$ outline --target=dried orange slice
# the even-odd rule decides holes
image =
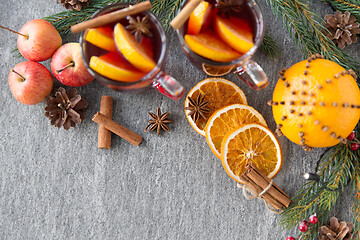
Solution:
[[[204,32],[194,35],[190,35],[186,34],[184,38],[188,46],[192,51],[201,56],[209,59],[214,61],[223,62],[228,62],[237,59],[242,55],[240,53],[234,50],[230,47],[218,37],[215,33],[211,31],[206,31],[208,32]]]
[[[126,82],[131,82],[136,81],[142,78],[145,74],[134,67],[123,58],[119,53],[115,52],[111,52],[106,54],[99,57],[95,56],[92,56],[89,64],[91,69],[108,78],[119,81]]]
[[[195,9],[191,14],[189,18],[188,24],[188,28],[187,33],[192,35],[200,33],[200,32],[202,28],[205,23],[209,22],[208,18],[210,15],[212,7],[211,6],[209,3],[210,2],[202,1]]]
[[[220,17],[221,16],[216,16],[214,23],[215,30],[222,40],[226,43],[231,47],[241,53],[245,53],[249,51],[254,45],[253,40],[253,36],[252,31],[248,23],[244,20],[239,18],[231,17],[229,19]]]
[[[230,81],[222,78],[207,78],[194,86],[189,92],[185,100],[184,107],[189,107],[189,98],[196,100],[200,93],[203,97],[206,94],[204,101],[209,101],[209,103],[206,107],[211,111],[205,114],[206,119],[200,117],[196,124],[193,119],[189,116],[190,110],[185,110],[186,116],[190,124],[199,135],[205,136],[205,132],[204,129],[208,120],[213,113],[217,110],[225,106],[237,103],[243,104],[247,104],[247,100],[244,93],[237,85]]]
[[[134,66],[144,72],[148,72],[155,68],[156,64],[153,59],[149,57],[145,50],[143,48],[127,30],[119,23],[114,27],[114,35],[115,43],[117,47],[121,52],[124,57]]]
[[[88,30],[85,39],[89,42],[98,47],[109,51],[116,51],[116,47],[113,38],[113,32],[111,28],[109,27],[99,27],[97,28],[92,28]]]
[[[224,168],[231,178],[240,183],[242,183],[239,177],[245,170],[245,165],[251,161],[266,175],[270,178],[272,178],[280,171],[282,164],[282,154],[280,146],[275,136],[268,128],[256,123],[243,125],[227,133],[223,140],[221,150],[221,157]]]
[[[213,76],[222,76],[227,74],[231,72],[234,67],[233,66],[227,67],[213,66],[203,63],[202,66],[203,71],[208,75]]]
[[[249,123],[258,123],[267,126],[266,122],[262,115],[257,111],[253,108],[247,105],[239,104],[234,104],[222,108],[213,113],[209,119],[205,128],[206,138],[209,145],[214,154],[219,158],[221,158],[221,144],[224,137],[228,132],[233,130],[244,124]]]

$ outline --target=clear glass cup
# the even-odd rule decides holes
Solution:
[[[156,17],[150,11],[146,11],[140,14],[147,17],[152,27],[154,50],[154,59],[156,63],[156,67],[139,80],[134,82],[123,82],[110,79],[101,75],[90,68],[89,63],[92,56],[98,56],[105,53],[105,52],[85,40],[88,30],[82,31],[80,38],[81,51],[84,62],[89,72],[102,84],[113,90],[129,92],[137,92],[151,87],[156,89],[163,94],[175,100],[179,100],[184,94],[185,90],[179,82],[166,73],[161,70],[164,68],[167,51],[167,41],[165,32],[162,25]],[[130,4],[121,3],[108,6],[94,13],[91,18],[93,18],[122,8],[128,7]]]
[[[203,71],[208,75],[213,76],[221,76],[232,72],[249,86],[256,90],[260,90],[264,88],[269,84],[268,79],[265,73],[259,64],[252,60],[254,54],[261,44],[264,35],[265,27],[264,19],[260,8],[255,0],[245,0],[246,7],[249,11],[249,13],[253,20],[254,36],[254,46],[246,53],[237,59],[229,62],[218,62],[202,57],[191,50],[186,43],[184,38],[186,27],[183,26],[176,30],[180,44],[186,56],[194,66]],[[183,4],[180,10],[184,7],[186,3]],[[242,2],[244,0],[238,0]]]

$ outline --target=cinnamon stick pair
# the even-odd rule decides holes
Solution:
[[[272,180],[269,178],[262,172],[250,161],[245,167],[246,169],[244,173],[240,177],[241,180],[258,194],[262,193],[269,185]],[[277,210],[281,209],[285,207],[288,207],[290,203],[290,199],[288,195],[281,189],[277,185],[273,183],[271,186],[261,197],[273,207]]]
[[[112,97],[108,96],[102,96],[101,101],[100,112],[96,113],[92,119],[95,122],[99,124],[98,139],[98,148],[102,148],[109,149],[111,148],[111,131],[137,147],[142,141],[142,137],[112,120],[113,101]]]

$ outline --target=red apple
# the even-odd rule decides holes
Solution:
[[[20,53],[27,59],[33,61],[43,61],[49,59],[57,49],[61,46],[62,42],[61,36],[52,24],[45,20],[41,19],[35,19],[30,21],[23,25],[19,32],[23,35],[18,35],[17,44]]]
[[[39,63],[31,61],[27,61],[17,64],[10,72],[8,78],[10,89],[14,97],[21,103],[29,105],[33,105],[42,102],[51,92],[53,88],[53,78],[49,70],[45,67]]]
[[[59,48],[54,54],[51,61],[51,70],[56,79],[61,83],[67,86],[78,87],[86,85],[93,81],[94,77],[89,73],[83,61],[81,54],[81,48],[79,43],[67,43]]]

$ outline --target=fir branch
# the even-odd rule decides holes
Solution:
[[[292,198],[292,204],[282,213],[280,223],[286,230],[294,227],[300,222],[316,212],[319,220],[319,226],[325,224],[336,204],[342,190],[355,176],[355,163],[357,159],[353,151],[351,150],[349,145],[345,146],[340,144],[330,149],[326,156],[320,159],[319,170],[320,182],[310,182],[303,185],[301,189],[297,192],[296,196]],[[315,239],[317,235],[317,231],[311,228],[308,232],[300,234],[302,240],[309,240]],[[331,191],[327,190],[326,187],[335,190]],[[326,183],[325,187],[320,183]]]
[[[266,29],[263,40],[260,47],[261,51],[263,51],[269,58],[274,59],[280,56],[281,55],[280,48],[279,46],[269,34],[267,30]]]
[[[360,63],[337,47],[333,41],[325,35],[329,32],[325,27],[325,23],[323,19],[314,12],[309,7],[305,2],[305,0],[267,0],[273,11],[277,16],[281,17],[284,25],[287,29],[291,37],[298,46],[304,57],[317,53],[322,54],[325,58],[336,62],[347,69],[353,69],[357,75],[360,75]]]
[[[153,2],[153,8],[152,10],[154,13],[162,23],[166,31],[170,31],[170,24],[171,20],[175,17],[180,8],[182,4],[185,0],[158,0]]]
[[[356,161],[355,162],[355,177],[353,183],[356,193],[352,208],[353,214],[354,231],[353,236],[357,236],[357,239],[359,240],[360,238],[360,164],[359,160],[358,160]],[[360,159],[360,154],[357,154],[357,159],[359,159]]]
[[[62,38],[63,38],[70,34],[70,27],[78,23],[88,20],[95,12],[104,7],[113,4],[124,2],[133,2],[129,0],[93,0],[88,2],[90,2],[88,7],[84,8],[79,11],[65,11],[42,18],[53,24],[54,26],[59,32]]]
[[[356,17],[357,21],[360,21],[360,3],[359,1],[351,0],[320,0],[327,3],[334,9],[342,12],[349,11],[351,14],[352,15]]]

